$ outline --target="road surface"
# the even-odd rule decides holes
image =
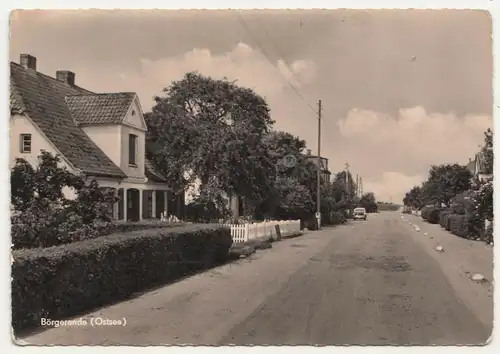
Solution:
[[[48,329],[21,339],[23,343],[75,345],[151,345],[174,344],[218,345],[432,345],[484,344],[491,335],[492,323],[487,315],[492,303],[492,296],[474,308],[461,290],[468,287],[483,287],[482,292],[491,291],[492,283],[478,284],[467,279],[458,285],[450,281],[434,251],[415,239],[425,235],[416,232],[394,212],[384,212],[369,216],[367,221],[359,221],[275,243],[271,249],[259,251],[249,258],[223,266],[147,293],[130,300],[87,314],[83,318],[98,317],[110,320],[126,319],[126,326],[67,326]]]

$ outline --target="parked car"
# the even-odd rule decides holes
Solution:
[[[365,208],[355,208],[353,212],[354,216],[354,220],[365,220],[367,219],[367,215],[366,210]]]

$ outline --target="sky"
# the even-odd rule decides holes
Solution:
[[[244,11],[114,10],[46,11],[13,11],[11,18],[10,60],[18,63],[21,52],[37,56],[37,70],[54,77],[56,70],[70,70],[76,73],[76,84],[95,92],[126,91],[138,92],[144,112],[151,110],[154,96],[174,80],[181,79],[186,72],[193,71],[219,79],[226,77],[243,86],[252,88],[268,101],[276,129],[287,131],[304,139],[314,154],[317,150],[317,101],[322,100],[321,155],[328,158],[331,173],[340,172],[348,162],[351,173],[363,177],[363,192],[374,192],[378,200],[400,202],[409,189],[425,180],[431,164],[454,163],[466,164],[479,149],[485,129],[492,127],[493,93],[492,83],[493,65],[491,32],[492,22],[487,12],[472,10],[277,10]]]

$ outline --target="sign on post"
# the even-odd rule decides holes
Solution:
[[[319,219],[321,218],[321,213],[320,212],[316,212],[315,215],[316,218]]]

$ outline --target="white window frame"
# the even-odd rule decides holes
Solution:
[[[22,133],[24,134],[20,134],[20,152],[26,154],[28,154],[32,152],[32,134]],[[28,149],[27,147],[28,145]]]

